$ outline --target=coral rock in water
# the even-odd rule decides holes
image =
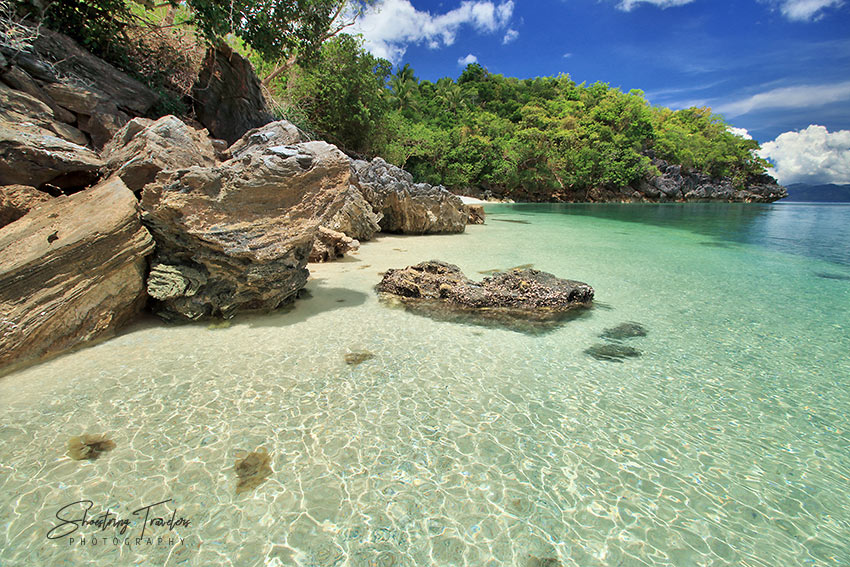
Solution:
[[[270,465],[271,456],[264,448],[260,447],[256,452],[252,452],[248,454],[243,458],[237,460],[235,464],[235,468],[237,476],[237,483],[236,492],[237,494],[254,489],[265,481],[273,472]]]
[[[100,453],[115,449],[115,443],[104,435],[95,435],[83,434],[85,435],[72,437],[68,442],[68,453],[71,458],[75,460],[93,460],[99,457]]]

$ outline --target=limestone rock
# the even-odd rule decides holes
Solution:
[[[371,205],[367,202],[358,188],[351,185],[344,194],[344,202],[338,213],[328,222],[327,227],[332,230],[340,232],[351,238],[361,241],[371,240],[375,234],[381,230],[380,221],[382,216],[374,212]]]
[[[35,360],[111,334],[135,315],[144,303],[144,274],[147,265],[145,257],[152,251],[153,242],[149,233],[141,226],[136,199],[119,179],[111,179],[86,191],[44,203],[21,219],[0,230],[0,367]]]
[[[478,282],[468,279],[457,266],[434,260],[401,269],[389,269],[376,289],[385,297],[393,297],[409,309],[441,318],[456,316],[468,316],[472,322],[490,322],[521,330],[546,330],[558,324],[573,309],[591,306],[595,290],[585,283],[557,278],[551,274],[532,269],[515,270],[497,273]]]
[[[240,158],[254,151],[266,147],[295,144],[308,141],[291,122],[279,120],[248,131],[228,149],[229,156],[233,158]]]
[[[467,224],[484,224],[485,222],[486,216],[483,205],[477,204],[469,204],[466,205],[468,217],[467,220]]]
[[[197,130],[173,116],[165,116],[156,121],[142,118],[134,118],[123,127],[104,148],[102,154],[106,162],[107,174],[117,174],[132,191],[139,192],[144,186],[153,181],[159,171],[186,168],[192,166],[212,166],[216,163],[214,147],[205,130]]]
[[[104,164],[98,155],[91,150],[58,137],[51,132],[32,123],[8,123],[0,115],[0,185],[20,184],[39,188],[48,183],[61,189],[75,190],[88,186],[99,178],[101,168]]]
[[[313,247],[309,257],[309,262],[327,262],[341,257],[348,252],[359,249],[360,244],[358,240],[353,239],[341,232],[335,231],[324,226],[319,226],[317,237],[314,241]]]
[[[274,121],[261,90],[261,85],[249,61],[236,53],[228,46],[222,44],[217,47],[208,49],[197,81],[192,89],[191,95],[194,111],[198,121],[207,128],[214,137],[223,139],[232,144],[250,130]]]
[[[381,215],[380,226],[383,232],[414,234],[447,233],[464,232],[467,222],[468,214],[460,198],[439,186],[434,187],[425,183],[414,184],[412,176],[407,172],[376,157],[371,162],[357,161],[353,163],[356,174],[357,185],[375,213]]]
[[[1,228],[21,218],[31,210],[41,204],[50,200],[50,196],[32,187],[17,185],[0,187],[0,228]]]
[[[165,319],[197,319],[213,316],[230,317],[242,310],[268,310],[290,301],[305,284],[308,274],[306,266],[319,226],[333,216],[341,206],[351,176],[348,158],[336,148],[324,142],[310,142],[287,146],[260,147],[238,159],[233,159],[214,167],[191,167],[187,169],[161,172],[155,182],[146,186],[142,195],[143,219],[155,238],[157,247],[148,288],[155,300],[154,307]]]

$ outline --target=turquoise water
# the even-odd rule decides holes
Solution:
[[[0,565],[254,565],[770,566],[850,564],[850,213],[850,205],[774,205],[488,206],[488,223],[454,236],[382,237],[342,263],[311,266],[310,296],[285,313],[235,319],[229,327],[167,326],[149,320],[112,340],[0,379]],[[598,307],[548,334],[528,335],[498,328],[435,321],[379,303],[372,289],[384,270],[434,258],[456,263],[469,274],[525,264],[595,286]],[[133,521],[125,536],[92,546],[92,538],[116,535],[87,525],[68,538],[46,539],[60,507],[81,500],[92,500],[92,514],[105,511]],[[604,330],[629,321],[641,323],[648,335],[622,340],[641,355],[611,363],[587,355]],[[262,445],[271,455],[272,476],[253,491],[236,495],[235,458]],[[133,510],[169,499],[158,511],[190,519],[190,526],[146,528],[164,542],[133,541],[141,528]],[[94,461],[73,461],[65,455],[68,438],[85,433],[108,433],[117,446]],[[375,356],[355,366],[344,363],[345,353],[367,350]]]

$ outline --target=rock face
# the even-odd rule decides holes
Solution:
[[[375,213],[370,203],[366,201],[358,187],[352,186],[345,192],[343,205],[337,214],[329,220],[326,226],[332,230],[340,232],[352,238],[362,241],[366,241],[372,239],[376,233],[381,231],[380,221],[383,216]]]
[[[136,198],[119,179],[113,179],[86,191],[44,203],[21,219],[0,230],[0,366],[31,361],[69,349],[84,342],[110,335],[135,315],[144,303],[145,256],[151,252],[153,244],[150,234],[141,226]]]
[[[308,141],[291,122],[279,120],[248,131],[238,140],[229,147],[227,152],[228,158],[241,158],[253,151],[267,147],[289,145]]]
[[[768,175],[759,176],[750,180],[746,190],[735,189],[730,179],[715,179],[698,172],[684,172],[680,165],[669,164],[662,160],[652,160],[662,175],[650,179],[640,187],[640,193],[648,199],[662,201],[718,201],[741,202],[772,202],[787,196],[785,188],[777,184],[776,180]]]
[[[414,184],[411,174],[376,157],[371,162],[359,161],[353,162],[357,184],[364,197],[371,205],[374,213],[380,215],[379,224],[382,232],[413,234],[449,233],[464,232],[468,216],[461,199],[439,186],[435,187],[424,183]]]
[[[261,85],[249,61],[224,44],[208,50],[197,81],[192,89],[191,96],[196,119],[207,128],[214,137],[224,139],[231,145],[250,130],[268,124],[274,120],[261,91]]]
[[[50,200],[52,198],[47,194],[39,191],[32,187],[17,185],[0,187],[0,228],[1,228],[21,218],[31,210],[41,204]]]
[[[85,187],[98,180],[103,163],[98,155],[89,149],[60,138],[53,133],[30,123],[9,123],[0,116],[0,185],[26,185],[41,188],[48,184],[61,189],[71,191]]]
[[[336,148],[324,142],[309,142],[293,145],[257,146],[253,151],[213,167],[197,167],[160,173],[155,182],[145,187],[142,197],[143,221],[155,238],[157,246],[148,283],[148,293],[154,300],[154,309],[166,319],[197,319],[210,316],[230,317],[243,310],[271,310],[292,299],[305,284],[308,274],[306,264],[320,225],[338,211],[351,181],[349,159]]]
[[[433,260],[402,269],[389,269],[376,289],[385,297],[393,297],[412,310],[441,318],[459,315],[478,322],[491,322],[522,330],[547,330],[558,324],[573,309],[591,306],[594,290],[585,283],[557,278],[551,274],[532,269],[515,270],[497,273],[478,283],[467,278],[457,266]]]
[[[309,262],[328,262],[343,257],[345,253],[359,249],[360,244],[358,240],[349,237],[343,233],[327,228],[324,226],[320,226],[309,257]]]
[[[465,206],[467,207],[468,215],[467,224],[484,224],[485,222],[486,216],[483,205],[477,204],[469,204]]]
[[[66,125],[55,127],[66,131],[56,133],[77,144],[86,145],[80,134],[99,150],[131,117],[144,115],[158,99],[156,93],[104,61],[88,53],[68,37],[42,27],[31,52],[13,52],[4,46],[0,49],[13,64],[0,72],[0,80],[7,85],[40,101],[50,110],[56,123]]]
[[[216,162],[216,152],[206,130],[197,130],[189,126],[174,116],[166,116],[156,121],[142,118],[134,118],[124,126],[106,146],[102,154],[106,162],[107,174],[117,174],[133,192],[138,192],[155,179],[157,173],[163,170],[179,169],[194,166],[213,166]]]

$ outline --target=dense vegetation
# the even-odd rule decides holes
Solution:
[[[650,106],[640,91],[624,93],[605,84],[578,85],[568,75],[520,80],[492,74],[478,64],[469,65],[457,80],[419,81],[407,64],[391,74],[389,64],[361,50],[352,37],[342,36],[326,41],[315,64],[297,67],[271,85],[276,96],[284,101],[290,117],[355,154],[380,155],[412,172],[417,179],[454,188],[480,188],[498,194],[542,199],[580,193],[594,187],[636,186],[649,174],[656,173],[651,156],[717,177],[731,177],[740,188],[753,176],[763,173],[768,163],[755,155],[759,143],[731,134],[725,122],[707,108],[693,108],[677,111]]]
[[[152,58],[150,41],[132,41],[134,28],[179,30],[196,46],[225,39],[250,57],[268,88],[278,113],[314,135],[330,140],[352,154],[368,157],[379,155],[411,171],[418,180],[459,189],[475,188],[499,194],[544,200],[579,194],[592,188],[636,187],[656,170],[651,158],[662,159],[716,177],[730,177],[739,188],[766,169],[767,163],[755,155],[759,143],[731,134],[723,120],[704,107],[676,111],[650,106],[640,91],[622,92],[603,83],[577,84],[567,75],[519,80],[490,73],[478,64],[469,65],[456,81],[447,77],[435,82],[418,80],[410,66],[396,68],[364,51],[354,37],[339,33],[351,17],[346,0],[192,0],[155,3],[151,0],[66,0],[51,4],[39,17],[56,29],[68,31],[96,52],[120,61],[124,57],[137,63],[123,65],[176,92],[181,89],[162,70],[191,69],[190,50],[173,41]],[[116,45],[135,47],[116,54]],[[369,0],[352,4],[362,9]],[[35,6],[36,0],[21,0]]]

